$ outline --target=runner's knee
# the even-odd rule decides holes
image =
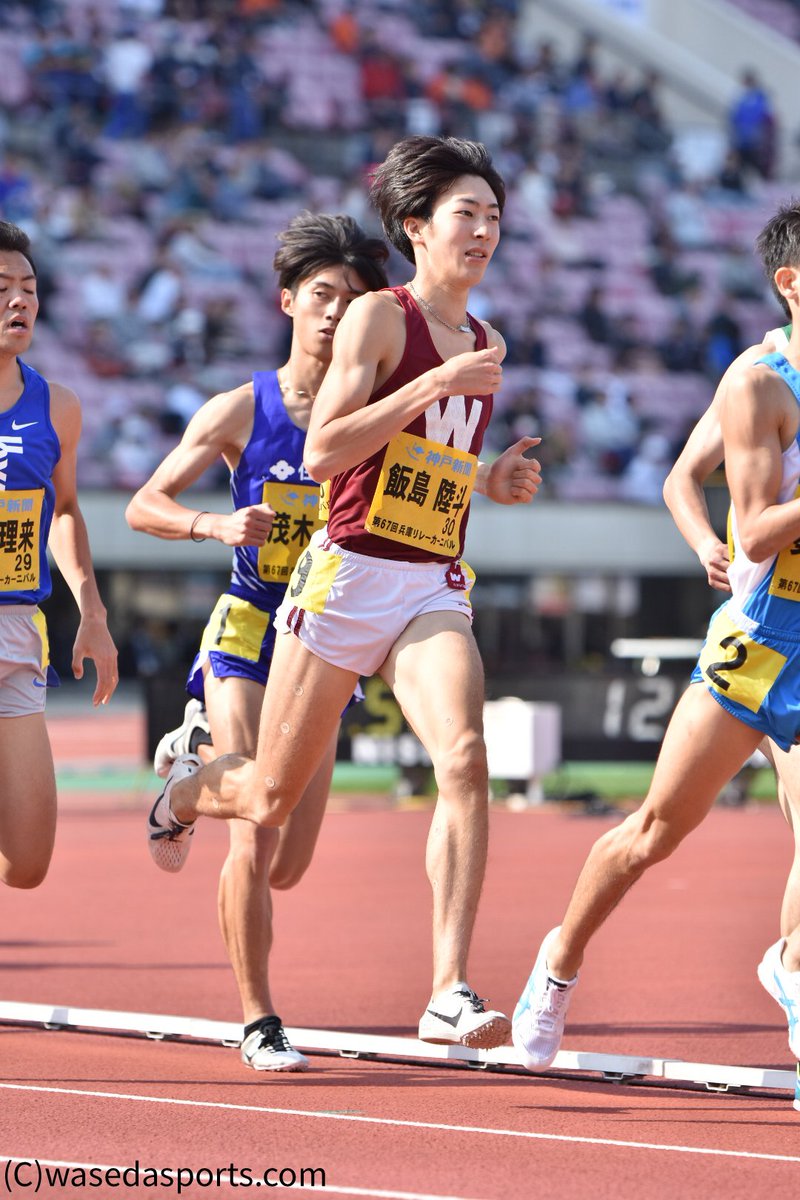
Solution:
[[[248,792],[246,803],[246,811],[248,818],[258,826],[265,827],[282,826],[301,798],[302,792],[279,784],[273,777],[266,776],[262,781],[254,781]]]
[[[641,874],[651,866],[668,858],[682,841],[683,836],[680,831],[668,822],[651,817],[635,814],[609,835],[612,839],[616,833],[627,871],[635,877]]]
[[[439,791],[446,795],[463,794],[465,790],[482,795],[488,792],[488,769],[485,744],[482,735],[476,730],[469,729],[464,731],[450,747],[433,764]]]

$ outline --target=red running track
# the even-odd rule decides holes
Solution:
[[[315,1057],[307,1075],[255,1076],[240,1065],[237,1051],[216,1046],[0,1026],[0,1157],[76,1164],[149,1168],[325,1169],[324,1195],[510,1200],[517,1197],[751,1197],[796,1184],[800,1162],[799,1116],[786,1094],[716,1094],[700,1090],[626,1085]],[[782,1013],[755,980],[755,964],[776,935],[781,888],[791,857],[790,838],[776,809],[716,810],[680,851],[641,882],[598,936],[575,996],[565,1048],[791,1069]],[[236,994],[215,924],[216,876],[225,851],[225,830],[209,821],[199,829],[187,868],[180,877],[161,876],[150,863],[144,840],[144,813],[98,809],[66,806],[50,878],[36,893],[4,892],[0,999],[197,1016],[229,1021],[239,1019]],[[333,811],[325,821],[315,864],[297,891],[276,897],[275,991],[284,1021],[293,1026],[411,1035],[429,994],[429,899],[423,861],[428,811]],[[501,809],[492,814],[491,857],[472,955],[471,980],[497,1006],[512,1009],[541,937],[558,917],[588,847],[613,819],[546,811],[514,813]],[[171,1196],[175,1185],[82,1187],[75,1173],[67,1186],[44,1184],[39,1196]],[[191,1197],[247,1195],[246,1179],[209,1186],[205,1175],[181,1194]]]

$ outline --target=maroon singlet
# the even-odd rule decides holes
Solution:
[[[330,482],[330,499],[327,532],[333,542],[348,550],[373,557],[419,562],[432,561],[452,562],[454,558],[382,537],[366,530],[365,523],[377,485],[386,447],[384,446],[368,459],[333,477]],[[487,426],[492,413],[493,396],[441,397],[405,427],[403,431],[415,436],[441,440],[431,430],[429,418],[436,420],[436,429],[447,428],[448,409],[459,417],[463,426],[459,439],[455,427],[444,444],[479,456]],[[376,403],[443,362],[435,347],[426,321],[412,297],[404,287],[388,289],[396,296],[404,310],[406,321],[406,341],[402,357],[394,373],[369,399],[368,404]],[[476,336],[475,350],[485,349],[487,344],[486,330],[480,322],[468,314],[468,320]],[[461,524],[461,535],[458,557],[462,555],[468,517],[465,511]],[[476,404],[480,410],[476,420],[473,416],[473,408]],[[462,444],[469,429],[468,444]]]

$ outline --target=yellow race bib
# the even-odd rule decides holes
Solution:
[[[319,494],[319,520],[323,525],[327,522],[329,513],[330,493],[330,480],[324,480],[320,487]]]
[[[713,620],[698,664],[705,681],[720,694],[738,703],[754,713],[758,711],[786,662],[786,657],[770,647],[755,641],[733,623],[723,610]]]
[[[220,597],[203,632],[200,649],[205,652],[218,651],[257,663],[261,656],[264,640],[270,620],[270,613],[262,611],[243,599],[226,593]]]
[[[40,583],[40,560],[39,553],[42,509],[44,493],[43,489],[0,491],[0,591],[19,591],[36,590]]]
[[[307,546],[314,532],[325,523],[320,514],[320,494],[317,486],[266,481],[263,488],[262,502],[269,504],[276,513],[268,540],[259,550],[258,557],[259,578],[265,581],[287,583],[298,559]]]
[[[458,555],[461,542],[461,526],[475,483],[478,464],[477,456],[404,432],[393,437],[386,449],[376,489],[365,524],[368,531],[382,537],[450,557]]]
[[[796,539],[791,545],[780,552],[773,567],[771,583],[769,589],[769,594],[796,601],[800,600],[800,539]],[[800,485],[794,495],[795,500],[800,496]]]

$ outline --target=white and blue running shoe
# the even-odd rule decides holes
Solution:
[[[577,975],[566,983],[555,980],[550,976],[547,966],[547,951],[561,927],[557,927],[548,933],[542,943],[533,969],[512,1017],[512,1040],[521,1056],[523,1064],[531,1070],[544,1070],[552,1064],[559,1050],[564,1031],[566,1016],[573,990],[577,982]]]
[[[767,991],[783,1009],[788,1021],[788,1036],[789,1046],[794,1057],[800,1061],[800,972],[790,972],[783,966],[782,955],[786,942],[782,937],[778,942],[768,948],[757,968],[758,978]]]

